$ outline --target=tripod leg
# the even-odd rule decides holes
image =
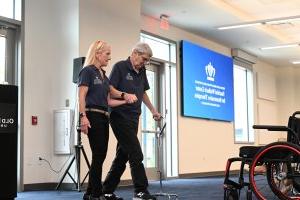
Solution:
[[[81,149],[84,157],[87,165],[90,170],[90,164],[87,157],[86,153],[83,146],[81,146]]]
[[[69,172],[67,173],[75,185],[76,185],[76,181],[75,180],[71,175]]]
[[[76,161],[77,177],[77,183],[76,187],[77,191],[79,191],[80,193],[81,189],[80,181],[81,183],[80,178],[80,148],[82,147],[76,146],[75,149],[76,153],[75,151]]]
[[[71,161],[65,171],[63,175],[60,180],[60,181],[56,187],[56,190],[58,190],[64,179],[67,174],[69,174],[69,176],[71,176],[68,172],[73,163],[75,159],[75,157],[74,155]],[[73,180],[74,182],[74,179]]]
[[[83,185],[85,181],[89,174],[89,171],[88,171],[85,176],[82,182],[81,183],[81,187]]]
[[[83,180],[81,184],[81,187],[84,183],[84,182],[89,174],[90,164],[87,157],[86,153],[83,146],[81,146],[82,153],[86,162],[86,163],[88,167],[88,171]]]

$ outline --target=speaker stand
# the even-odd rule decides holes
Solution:
[[[80,167],[81,153],[83,154],[85,161],[88,167],[88,169],[90,169],[90,164],[87,157],[86,153],[82,144],[81,137],[80,119],[79,118],[77,129],[77,145],[74,146],[75,150],[75,152],[71,161],[66,169],[57,186],[56,185],[56,189],[57,191],[60,187],[66,175],[70,175],[69,176],[75,185],[76,190],[80,192],[83,184],[89,174],[89,171],[87,173],[84,178],[82,182],[81,183],[80,176],[80,171],[81,173]],[[72,175],[71,175],[69,171],[75,160],[76,168],[76,172],[77,170],[76,176],[77,180],[76,181]]]

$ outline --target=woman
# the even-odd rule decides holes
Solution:
[[[101,181],[102,175],[102,166],[106,156],[109,136],[108,106],[112,107],[121,105],[126,103],[124,96],[130,96],[129,94],[126,94],[116,90],[110,89],[109,80],[105,74],[104,67],[106,67],[111,59],[111,49],[109,45],[103,41],[97,40],[91,44],[87,53],[84,68],[80,71],[78,84],[79,90],[79,107],[81,131],[88,136],[90,146],[92,153],[92,158],[91,167],[89,173],[89,181],[87,190],[82,199],[98,200],[103,198]],[[110,93],[115,97],[124,97],[120,100],[112,99],[110,97]],[[131,102],[133,102],[133,98],[131,95]]]

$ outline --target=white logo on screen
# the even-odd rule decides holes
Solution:
[[[0,118],[0,128],[7,128],[9,124],[13,124],[14,123],[14,119],[12,118]]]
[[[212,81],[214,81],[215,74],[216,70],[215,69],[211,63],[210,61],[209,64],[205,66],[206,76],[207,76],[207,80]]]

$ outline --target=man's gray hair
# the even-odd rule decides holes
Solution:
[[[133,47],[132,52],[136,51],[136,52],[144,54],[148,54],[151,58],[153,55],[152,51],[150,47],[147,43],[139,42]]]

